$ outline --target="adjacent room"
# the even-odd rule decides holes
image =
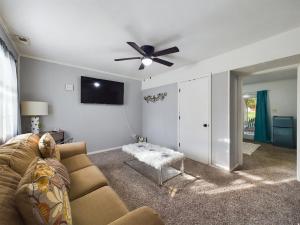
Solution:
[[[135,0],[112,1],[48,0],[0,0],[0,225],[237,225],[289,225],[300,224],[300,126],[300,4],[300,0],[218,0],[214,1],[194,0],[163,0],[159,1]]]
[[[243,77],[242,97],[243,99],[243,142],[242,147],[244,164],[244,168],[254,168],[259,166],[262,168],[268,168],[268,171],[262,171],[262,176],[273,176],[275,180],[296,178],[297,144],[296,136],[297,132],[297,68],[293,66],[288,68],[275,69],[257,72]]]

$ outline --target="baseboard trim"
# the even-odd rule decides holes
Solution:
[[[106,149],[98,150],[86,153],[88,154],[86,155],[92,155],[105,152],[111,151],[118,150],[122,148],[122,146],[116,146],[118,147],[114,147]]]
[[[239,167],[241,165],[238,163],[233,167],[232,168],[230,171],[233,171]]]
[[[230,172],[230,169],[228,167],[218,164],[211,164],[211,166],[216,168],[224,170],[228,172]]]

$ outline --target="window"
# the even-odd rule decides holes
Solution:
[[[2,40],[0,40],[0,143],[6,141],[17,134],[18,126],[18,83],[17,78],[16,63],[11,53],[10,53]]]
[[[245,106],[244,125],[244,136],[254,136],[255,129],[255,125],[256,107],[256,97],[252,96],[245,95],[244,98]]]

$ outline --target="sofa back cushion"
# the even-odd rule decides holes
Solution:
[[[54,168],[48,164],[45,160],[36,157],[32,162],[20,182],[16,194],[16,204],[26,224],[65,224],[67,225],[72,224],[71,211],[68,195],[64,182]]]
[[[13,170],[21,175],[23,175],[25,172],[28,166],[35,157],[40,156],[40,154],[38,146],[39,138],[38,136],[34,134],[28,133],[29,134],[25,134],[17,136],[13,138],[3,145],[0,146],[0,165],[6,165],[13,169]]]
[[[0,223],[3,224],[18,225],[23,224],[22,222],[22,218],[17,209],[15,202],[15,195],[17,188],[19,182],[21,178],[21,176],[6,165],[0,165]]]

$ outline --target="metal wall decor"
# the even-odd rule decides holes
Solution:
[[[144,99],[147,103],[151,102],[154,103],[160,100],[162,101],[167,95],[167,93],[165,92],[163,93],[159,93],[156,95],[151,95],[153,96],[149,95],[144,97]]]

